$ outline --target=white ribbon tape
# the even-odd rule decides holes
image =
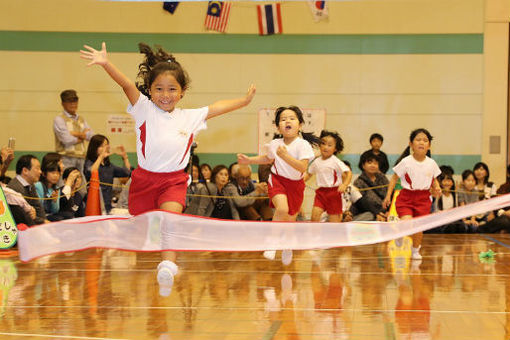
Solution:
[[[94,248],[108,248],[132,251],[160,251],[165,250],[188,251],[194,250],[207,251],[255,251],[289,249],[307,249],[352,246],[383,242],[430,229],[459,220],[466,217],[510,206],[510,194],[410,220],[395,222],[356,222],[334,223],[298,222],[269,222],[220,220],[160,211],[153,211],[136,216],[93,216],[36,226],[19,232],[18,245],[21,261],[28,261],[44,255]]]

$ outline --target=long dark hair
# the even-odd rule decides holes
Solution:
[[[479,162],[475,164],[472,171],[473,171],[473,173],[480,168],[482,168],[486,171],[487,175],[484,179],[484,184],[490,183],[489,182],[489,180],[490,172],[487,164],[483,162]],[[478,180],[475,175],[475,180],[478,184]]]
[[[449,166],[441,166],[440,169],[442,170],[441,174],[437,178],[440,185],[442,189],[442,181],[445,179],[450,179],[452,182],[452,186],[450,190],[452,194],[453,200],[453,206],[457,208],[457,199],[455,194],[456,188],[455,181],[453,178],[453,170],[454,169]],[[442,196],[440,196],[438,200],[438,206],[439,210],[443,210],[443,203]]]
[[[299,122],[304,125],[304,119],[302,111],[296,106],[289,106],[287,107],[280,107],[276,109],[275,114],[275,124],[278,128],[279,125],[281,113],[287,109],[292,111],[295,112]],[[302,138],[307,141],[313,146],[318,146],[320,143],[320,138],[316,136],[312,133],[309,133],[301,132]],[[281,135],[275,135],[275,137],[281,137]]]
[[[161,46],[155,45],[156,49],[154,51],[151,47],[144,43],[139,43],[139,52],[145,55],[143,62],[139,66],[139,72],[136,79],[136,86],[141,93],[150,98],[150,94],[149,91],[152,84],[159,75],[169,71],[179,84],[181,87],[182,91],[186,91],[189,87],[190,80],[188,75],[173,55],[163,50]]]
[[[52,161],[45,161],[41,166],[41,173],[40,182],[42,183],[45,188],[50,188],[50,187],[47,177],[47,173],[50,172],[57,171],[60,175],[60,170],[61,170],[59,165],[58,162]],[[55,189],[57,188],[57,184],[55,184],[51,186],[51,188]]]
[[[86,154],[86,159],[94,163],[97,160],[98,156],[97,151],[99,147],[103,144],[105,140],[109,143],[109,141],[107,137],[103,135],[97,134],[91,137]],[[110,161],[108,156],[104,160],[104,165],[110,165]]]
[[[419,133],[424,133],[427,137],[430,143],[432,142],[433,138],[429,131],[423,128],[420,128],[413,130],[410,135],[409,141],[412,143],[416,137]],[[404,151],[400,156],[395,163],[395,165],[399,163],[402,159],[410,155],[410,146],[407,146]],[[431,157],[430,149],[428,149],[426,156]]]

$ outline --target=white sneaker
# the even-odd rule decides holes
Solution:
[[[292,250],[284,249],[286,250],[282,250],[282,262],[284,265],[288,265],[292,262],[293,254]]]
[[[420,246],[416,248],[412,247],[412,254],[411,259],[414,260],[420,260],[422,259],[422,255],[420,254],[420,250],[421,246]]]
[[[178,269],[177,265],[173,262],[168,260],[165,260],[158,264],[157,270],[158,270],[157,276],[157,280],[159,285],[159,294],[166,297],[170,295],[174,281],[174,276],[178,273]]]
[[[268,251],[264,251],[263,255],[266,259],[270,260],[274,260],[276,256],[276,250],[266,250]]]

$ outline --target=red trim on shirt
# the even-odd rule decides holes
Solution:
[[[144,120],[144,123],[139,127],[140,131],[140,140],[142,145],[141,150],[142,154],[144,158],[146,157],[145,154],[146,136],[146,123]]]
[[[193,136],[195,135],[191,134],[189,139],[188,142],[186,149],[180,162],[179,161],[179,166],[182,163],[185,158],[185,157],[187,154],[191,146],[193,141]]]
[[[404,177],[405,179],[409,184],[411,189],[413,189],[412,182],[412,181],[409,175],[408,174],[407,172]]]

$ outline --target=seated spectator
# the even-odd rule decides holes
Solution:
[[[204,163],[200,165],[200,174],[201,176],[200,181],[203,182],[209,182],[211,179],[212,170],[209,164],[205,163]]]
[[[500,195],[510,193],[510,165],[507,166],[506,175],[506,182],[500,186],[497,190],[497,194]]]
[[[6,184],[2,182],[0,182],[1,187],[5,195],[7,203],[16,224],[24,224],[28,226],[33,226],[36,215],[36,211],[23,197],[20,193],[8,188]]]
[[[369,140],[371,145],[371,149],[366,151],[361,155],[360,159],[359,168],[362,169],[361,159],[365,156],[370,153],[374,154],[378,158],[379,170],[385,175],[389,168],[389,164],[387,156],[381,149],[383,142],[383,136],[377,133],[371,135]]]
[[[470,170],[465,170],[462,174],[462,183],[460,192],[458,194],[458,202],[459,206],[461,206],[479,201],[480,195],[480,191],[478,191],[476,187],[476,183],[475,174]],[[473,216],[463,219],[464,224],[467,232],[475,232],[480,225],[485,223],[489,220],[493,218],[492,211],[487,213]]]
[[[198,188],[198,194],[202,196],[199,200],[197,211],[197,215],[201,216],[225,219],[233,219],[238,220],[240,219],[238,211],[234,203],[233,199],[218,197],[216,196],[232,196],[237,195],[238,192],[225,190],[229,180],[228,175],[228,168],[224,165],[217,165],[211,173],[211,182],[207,182]],[[230,188],[236,190],[232,186]]]
[[[438,198],[434,198],[432,209],[435,212],[451,209],[458,206],[458,199],[457,199],[455,182],[453,178],[454,172],[450,166],[440,166],[441,172],[437,179],[442,190],[441,196]],[[464,223],[461,221],[456,221],[433,229],[425,232],[426,233],[462,233],[466,231]]]
[[[235,166],[233,169],[233,175],[234,177],[227,186],[226,190],[234,193],[233,196],[241,196],[243,197],[233,198],[234,203],[239,213],[241,219],[246,220],[271,220],[273,216],[273,212],[269,205],[269,199],[255,199],[258,197],[263,196],[267,196],[267,183],[259,183],[254,185],[251,177],[252,173],[250,165],[237,165],[237,172]]]
[[[59,214],[64,219],[68,219],[85,216],[85,205],[83,199],[83,197],[79,191],[82,184],[82,176],[79,170],[75,167],[70,167],[65,169],[62,178],[65,184],[63,188],[61,188],[60,192],[59,207],[60,205]]]
[[[477,230],[477,232],[482,233],[510,233],[510,209],[500,209],[497,213],[497,217],[489,221],[485,224],[480,226]],[[497,190],[497,195],[502,195],[510,193],[510,165],[508,165],[506,175],[506,182],[500,186]]]
[[[42,173],[39,181],[34,184],[38,195],[41,199],[41,203],[46,213],[46,218],[50,221],[59,221],[63,219],[59,214],[59,189],[57,185],[60,179],[60,167],[58,163],[54,161],[47,161],[42,163],[41,169]]]
[[[9,182],[8,187],[21,194],[22,196],[27,197],[26,200],[36,211],[36,215],[34,219],[34,224],[40,224],[50,222],[46,219],[46,215],[42,205],[38,197],[34,184],[39,181],[41,173],[40,161],[34,155],[23,155],[18,160],[16,164],[16,177]]]
[[[62,177],[63,172],[65,168],[63,160],[62,161],[63,157],[61,154],[54,152],[50,152],[46,154],[45,154],[42,160],[41,164],[48,164],[51,162],[55,162],[59,165],[60,175],[58,186],[59,188],[63,186],[64,185]]]
[[[84,174],[87,181],[90,181],[92,171],[97,170],[99,173],[99,179],[101,183],[108,183],[106,184],[101,184],[101,191],[106,212],[109,213],[112,208],[112,197],[113,189],[112,185],[115,177],[129,177],[131,173],[131,166],[123,146],[116,148],[116,154],[120,155],[123,159],[124,167],[119,167],[110,163],[109,156],[111,155],[109,141],[104,135],[94,135],[91,139],[87,151],[84,170]]]
[[[234,177],[234,173],[236,173],[237,172],[239,168],[239,164],[236,162],[235,162],[231,164],[230,165],[228,168],[229,180],[232,180]]]
[[[10,164],[14,158],[14,150],[11,148],[7,147],[3,147],[1,148],[0,157],[0,181],[7,184],[11,179],[12,178],[6,177],[6,173]]]
[[[203,185],[203,184],[199,182],[201,177],[200,171],[198,165],[193,164],[191,174],[191,181],[187,187],[186,206],[183,213],[187,214],[196,215],[200,199],[200,197],[194,195],[198,195],[199,187]]]
[[[372,215],[367,209],[363,203],[364,199],[358,188],[353,185],[352,183],[348,183],[346,190],[342,193],[342,207],[343,213],[342,220],[343,222],[358,221],[367,221],[372,219]],[[342,162],[352,171],[351,163],[345,160]]]
[[[364,153],[360,159],[360,163],[362,172],[354,182],[354,186],[359,188],[364,200],[362,207],[364,211],[353,211],[355,215],[367,211],[372,214],[372,218],[369,220],[375,220],[379,214],[382,221],[385,210],[382,206],[382,202],[383,202],[387,192],[387,188],[389,181],[386,176],[379,169],[379,159],[374,153]]]
[[[495,196],[497,191],[494,183],[489,181],[489,177],[490,173],[487,164],[481,162],[477,162],[473,168],[474,178],[475,176],[476,184],[475,189],[480,192],[480,200],[484,199],[488,199]]]

